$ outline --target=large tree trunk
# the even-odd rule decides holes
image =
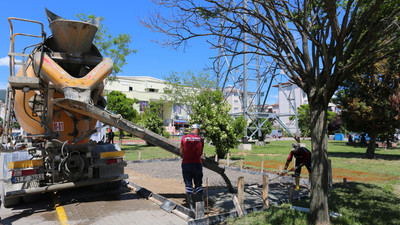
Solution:
[[[311,224],[330,224],[328,201],[328,194],[329,190],[328,181],[328,158],[327,145],[328,141],[327,134],[327,106],[329,105],[322,100],[318,101],[310,101],[311,127],[312,155],[312,172],[310,176],[311,186],[310,216]]]
[[[376,145],[376,141],[377,133],[373,132],[371,134],[371,132],[369,133],[370,139],[370,140],[368,144],[368,147],[366,151],[366,156],[368,159],[372,159],[374,158],[374,154]]]

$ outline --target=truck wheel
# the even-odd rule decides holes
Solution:
[[[20,204],[21,200],[22,199],[18,196],[19,197],[4,197],[3,200],[3,206],[6,208],[10,208],[19,204]]]

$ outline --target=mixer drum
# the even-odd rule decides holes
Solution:
[[[97,102],[102,102],[102,94],[104,87],[104,80],[112,72],[113,63],[111,59],[102,57],[98,50],[92,43],[94,37],[97,30],[99,20],[94,20],[90,22],[86,22],[67,20],[56,15],[46,10],[53,36],[45,40],[41,45],[34,49],[29,60],[26,62],[28,66],[25,73],[29,77],[39,77],[42,83],[43,89],[48,91],[28,91],[16,90],[14,107],[15,109],[15,115],[22,128],[29,134],[35,135],[55,133],[60,141],[79,141],[80,145],[89,142],[90,133],[94,128],[97,120],[91,117],[69,111],[53,105],[51,100],[61,98],[69,98],[97,105]],[[23,67],[18,70],[17,76],[23,76]],[[87,137],[81,140],[83,136]]]

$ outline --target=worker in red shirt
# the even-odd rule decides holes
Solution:
[[[303,147],[301,147],[299,143],[293,143],[292,145],[292,149],[287,159],[287,161],[285,165],[284,170],[282,173],[285,174],[287,173],[287,169],[289,165],[292,160],[293,156],[296,158],[294,171],[295,171],[294,177],[295,177],[296,186],[295,191],[299,190],[299,184],[301,171],[301,167],[304,166],[306,167],[309,173],[311,173],[311,153],[307,148]]]
[[[200,132],[200,124],[193,124],[191,127],[191,133],[182,137],[181,142],[180,153],[182,157],[182,172],[186,190],[187,202],[189,203],[191,210],[195,210],[195,203],[194,199],[193,194],[196,194],[197,201],[203,201],[203,195],[202,180],[203,176],[201,156],[203,152],[204,143],[204,139],[199,136]],[[195,189],[193,189],[193,181],[194,183]]]

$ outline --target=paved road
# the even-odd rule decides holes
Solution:
[[[115,224],[168,224],[175,225],[186,224],[188,222],[173,214],[168,213],[163,210],[156,204],[149,200],[141,198],[135,193],[126,188],[121,187],[118,191],[95,191],[91,188],[81,188],[61,191],[56,194],[44,194],[40,196],[40,200],[34,203],[29,204],[25,203],[17,207],[10,209],[0,208],[1,224],[46,224],[63,224],[60,220],[60,214],[55,211],[54,199],[59,202],[65,212],[68,224],[83,224],[102,224],[106,225]]]

